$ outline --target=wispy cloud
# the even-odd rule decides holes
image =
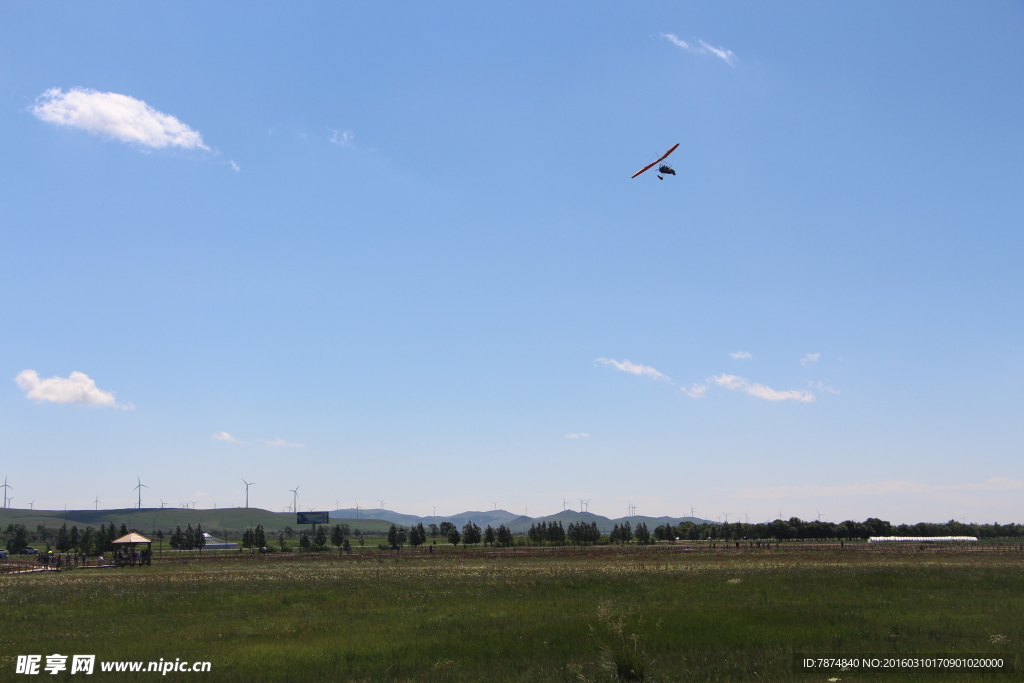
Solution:
[[[354,133],[350,130],[329,129],[330,135],[329,140],[330,142],[339,146],[351,146],[354,139]]]
[[[238,439],[233,436],[225,431],[219,431],[210,437],[214,440],[222,441],[230,443],[239,444],[247,443]]]
[[[305,444],[294,443],[288,442],[278,436],[276,439],[266,441],[265,444],[270,447],[287,447],[300,448],[305,446]]]
[[[589,438],[591,434],[587,433],[572,433],[567,435],[566,433],[565,438],[574,439]]]
[[[650,377],[656,379],[668,379],[666,376],[652,367],[633,363],[628,360],[619,361],[614,359],[602,358],[597,358],[595,362],[605,365],[610,365],[621,371],[637,375]]]
[[[242,171],[241,170],[240,166],[234,161],[229,159],[229,163],[233,171],[238,172]]]
[[[35,370],[28,369],[19,373],[15,378],[16,385],[25,392],[26,397],[37,402],[76,403],[125,409],[134,409],[131,404],[119,404],[111,392],[100,390],[93,379],[84,373],[75,371],[66,378],[56,376],[42,380]]]
[[[733,491],[735,497],[745,499],[811,498],[863,495],[928,493],[954,491],[983,491],[1016,490],[1024,489],[1024,481],[1003,477],[989,478],[983,482],[947,484],[931,484],[902,480],[857,484],[848,484],[828,486],[809,485],[805,486],[784,486],[760,488],[738,488]]]
[[[812,381],[808,380],[808,386],[814,389],[837,395],[841,393],[840,390],[834,388],[822,381]]]
[[[806,367],[817,363],[820,358],[821,353],[807,353],[800,361],[802,366]]]
[[[143,101],[126,95],[83,88],[72,88],[67,93],[54,87],[39,96],[30,111],[39,119],[54,124],[78,129],[124,142],[137,144],[152,148],[179,147],[186,149],[209,149],[204,143],[200,134],[175,117],[156,110]]]
[[[678,47],[686,51],[696,54],[712,55],[721,59],[731,66],[734,66],[738,59],[732,51],[722,47],[715,47],[699,39],[693,44],[679,38],[675,35],[662,33],[660,35]]]
[[[680,389],[686,394],[694,398],[701,398],[712,385],[717,386],[730,390],[738,390],[757,398],[774,402],[790,400],[800,402],[810,403],[816,400],[814,394],[809,391],[799,390],[777,390],[762,384],[754,383],[743,377],[727,374],[723,374],[710,378],[702,384],[697,384]]]
[[[245,440],[237,438],[225,431],[219,431],[212,435],[211,439],[234,444],[262,444],[268,447],[287,447],[300,448],[305,446],[305,444],[294,443],[288,442],[279,437],[269,440]]]
[[[749,360],[753,358],[752,354],[748,352],[744,351],[736,351],[729,354],[731,358],[739,360]]]

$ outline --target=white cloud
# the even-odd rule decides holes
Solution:
[[[731,358],[739,360],[749,360],[753,358],[752,354],[748,352],[744,351],[736,351],[729,354]]]
[[[350,130],[346,130],[328,129],[331,134],[329,138],[330,142],[339,146],[351,146],[354,139],[354,133]]]
[[[652,367],[633,363],[628,360],[618,361],[613,359],[601,358],[597,358],[595,362],[601,363],[605,365],[610,365],[619,370],[633,374],[651,377],[655,379],[668,379],[666,376]]]
[[[305,446],[305,444],[291,443],[286,441],[279,437],[265,442],[267,446],[272,447],[289,447],[300,448]]]
[[[821,353],[807,353],[801,360],[801,365],[806,367],[817,363],[820,358]]]
[[[812,485],[804,486],[784,486],[760,488],[741,488],[733,490],[736,498],[754,499],[808,498],[863,495],[929,493],[955,491],[988,491],[1024,489],[1024,481],[1003,477],[996,477],[981,482],[950,484],[926,484],[904,480],[888,481],[860,484],[850,484],[827,486]]]
[[[754,397],[774,402],[791,400],[799,402],[812,402],[816,400],[814,394],[809,391],[799,390],[776,390],[764,385],[751,382],[745,378],[739,376],[727,374],[723,374],[710,378],[704,384],[696,384],[688,388],[684,387],[681,390],[692,398],[701,398],[712,384],[731,390],[739,390]]]
[[[707,383],[702,384],[695,384],[688,388],[683,386],[680,391],[693,398],[699,398],[703,397],[709,387]]]
[[[565,438],[576,439],[587,438],[591,437],[589,433],[572,433],[567,435],[566,433]]]
[[[156,110],[143,101],[126,95],[83,88],[73,88],[66,92],[54,87],[39,96],[30,111],[40,120],[74,128],[126,142],[153,148],[176,147],[208,150],[199,133],[173,116]]]
[[[18,374],[15,379],[16,384],[26,393],[26,397],[37,402],[78,403],[127,409],[133,409],[131,405],[118,404],[113,394],[99,389],[94,381],[83,372],[73,371],[68,378],[56,377],[41,379],[35,370],[27,369]]]
[[[238,439],[233,436],[225,431],[220,431],[216,433],[210,437],[215,440],[228,442],[229,443],[241,444],[245,442]]]
[[[287,447],[300,448],[306,445],[302,444],[288,442],[279,437],[271,440],[258,440],[248,441],[237,438],[225,431],[219,431],[210,437],[215,440],[236,444],[251,444],[262,443],[269,447]]]
[[[233,171],[238,172],[242,171],[241,170],[240,166],[235,162],[233,160],[229,160],[229,163]]]
[[[841,393],[840,390],[834,388],[826,384],[822,381],[812,381],[808,380],[808,386],[815,389],[837,395]]]
[[[732,67],[738,60],[735,54],[730,50],[720,47],[715,47],[702,40],[698,39],[696,44],[689,43],[679,38],[675,35],[662,33],[660,35],[678,47],[686,51],[696,54],[712,55],[721,59]]]

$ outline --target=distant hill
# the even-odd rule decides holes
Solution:
[[[571,523],[583,522],[587,523],[596,522],[600,531],[604,533],[610,532],[615,524],[621,524],[628,522],[635,527],[637,523],[644,522],[652,532],[655,527],[665,524],[677,525],[685,521],[701,524],[708,521],[693,517],[654,517],[638,516],[617,518],[613,519],[587,512],[582,513],[571,510],[536,518],[520,515],[503,510],[479,511],[469,511],[447,516],[415,516],[382,509],[340,509],[330,513],[333,524],[336,516],[349,518],[350,522],[358,514],[363,520],[372,519],[405,526],[421,523],[427,526],[431,523],[439,524],[446,521],[456,524],[460,528],[470,520],[482,527],[490,524],[493,528],[503,523],[514,532],[526,532],[532,524],[544,521],[559,521],[566,527]]]
[[[181,508],[137,508],[102,510],[79,510],[57,511],[13,509],[0,509],[0,526],[5,527],[9,524],[22,524],[33,530],[41,524],[55,529],[63,524],[94,527],[112,522],[119,526],[123,523],[144,533],[150,532],[155,529],[170,530],[177,526],[202,524],[205,531],[240,532],[248,527],[262,524],[267,532],[276,532],[290,526],[297,531],[307,527],[296,524],[296,515],[252,508],[185,509]],[[332,514],[331,523],[348,523],[353,529],[358,528],[365,532],[378,533],[387,531],[389,524],[378,520],[337,519]]]
[[[135,508],[104,510],[72,510],[62,511],[9,509],[0,509],[0,528],[12,524],[22,524],[33,530],[40,525],[57,529],[63,524],[94,527],[112,522],[119,526],[123,523],[144,533],[157,529],[172,530],[177,526],[201,524],[207,532],[240,533],[246,528],[262,524],[267,532],[278,532],[289,526],[298,531],[306,527],[296,524],[296,515],[255,508],[186,509],[182,508]],[[392,523],[408,527],[421,522],[425,526],[448,521],[460,528],[470,521],[482,527],[504,524],[514,532],[526,532],[532,524],[542,521],[560,521],[566,528],[570,523],[595,522],[603,533],[608,533],[616,523],[630,522],[632,526],[643,521],[652,531],[657,526],[668,523],[676,525],[685,520],[703,524],[706,520],[690,517],[649,517],[639,516],[612,519],[592,513],[568,510],[547,516],[534,518],[509,512],[505,510],[469,511],[447,516],[418,516],[377,509],[341,509],[330,512],[330,524],[347,523],[352,529],[375,534],[385,533]]]

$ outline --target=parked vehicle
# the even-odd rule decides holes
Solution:
[[[5,549],[0,549],[0,559],[7,559],[8,557],[8,551]]]
[[[21,554],[38,554],[39,551],[35,548],[30,546],[26,546],[21,552]]]

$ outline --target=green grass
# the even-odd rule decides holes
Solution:
[[[1018,553],[897,552],[681,553],[655,548],[543,558],[446,550],[429,556],[407,551],[397,563],[391,553],[261,558],[211,562],[166,562],[142,569],[88,570],[0,577],[0,680],[13,679],[15,654],[83,653],[109,660],[211,660],[214,681],[519,681],[614,680],[615,665],[632,662],[653,681],[824,681],[835,675],[845,680],[1019,680],[1006,674],[943,676],[932,671],[876,676],[860,671],[827,675],[794,673],[788,658],[792,652],[925,654],[991,652],[1012,657],[1024,638],[1024,558]]]

